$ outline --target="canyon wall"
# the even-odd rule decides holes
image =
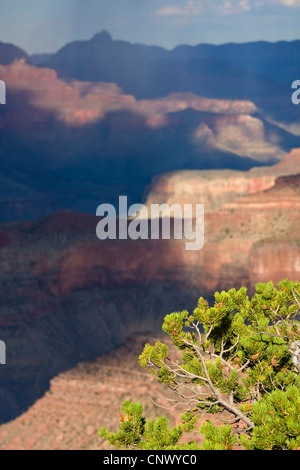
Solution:
[[[278,125],[268,123],[266,118],[250,99],[209,98],[188,92],[168,93],[162,97],[150,99],[138,99],[113,83],[87,81],[83,82],[73,79],[61,80],[54,69],[31,66],[23,59],[8,65],[0,65],[0,75],[7,85],[7,104],[1,107],[0,122],[1,143],[0,150],[1,183],[0,188],[0,221],[35,220],[62,209],[93,214],[98,204],[108,202],[115,204],[120,194],[127,194],[131,202],[143,202],[143,196],[155,176],[175,171],[213,169],[248,170],[254,166],[269,165],[281,162],[288,150],[299,145],[299,138]],[[217,185],[223,193],[219,180]]]
[[[241,184],[240,175],[229,173],[220,180],[222,190],[215,184],[208,185],[204,178],[213,180],[214,174],[194,175],[194,185],[189,185],[191,198],[183,202],[206,203],[194,190],[200,180],[198,191],[205,195],[205,188],[209,189],[212,202],[205,214],[205,238],[203,250],[187,252],[184,240],[99,240],[96,236],[96,226],[99,219],[94,216],[62,211],[35,222],[2,223],[0,230],[0,293],[1,297],[0,318],[0,336],[7,344],[7,365],[1,370],[0,391],[0,407],[2,422],[16,416],[45,392],[52,377],[84,360],[93,359],[121,345],[130,333],[159,332],[164,315],[183,308],[192,309],[200,295],[210,298],[215,290],[226,289],[246,285],[252,294],[256,282],[272,280],[276,282],[285,277],[295,280],[299,279],[300,266],[299,249],[300,210],[299,187],[300,180],[299,151],[295,150],[281,163],[258,174],[255,170],[245,174]],[[172,201],[181,201],[182,185],[172,183]],[[157,201],[156,192],[150,192],[148,200]],[[170,186],[166,185],[161,194],[167,194]],[[227,186],[229,198],[224,191]]]

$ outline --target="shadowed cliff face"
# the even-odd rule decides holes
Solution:
[[[0,122],[1,143],[0,154],[0,221],[33,220],[62,209],[94,214],[98,204],[106,202],[116,203],[120,194],[127,194],[131,203],[142,202],[145,191],[154,176],[175,170],[230,169],[245,171],[254,166],[273,164],[283,159],[284,153],[300,142],[298,137],[274,124],[270,124],[251,100],[207,98],[186,92],[169,94],[161,98],[137,100],[133,95],[125,94],[116,84],[99,82],[62,81],[52,69],[33,67],[21,60],[7,66],[0,66],[0,75],[7,85],[7,104],[1,107]]]
[[[95,358],[122,344],[126,337],[134,332],[156,332],[160,330],[163,317],[170,312],[186,308],[192,309],[200,295],[211,298],[213,291],[246,285],[252,293],[254,284],[259,281],[278,281],[285,276],[297,281],[300,271],[299,232],[300,214],[298,152],[294,151],[283,162],[267,169],[264,178],[272,176],[273,180],[264,179],[257,184],[257,174],[249,172],[247,183],[243,190],[221,200],[218,185],[211,185],[211,198],[216,197],[205,217],[205,243],[201,251],[185,251],[185,240],[97,240],[96,233],[97,217],[78,213],[60,212],[35,222],[7,223],[0,226],[0,293],[1,297],[0,318],[0,337],[7,345],[7,365],[1,369],[0,388],[0,406],[1,420],[6,421],[16,416],[45,392],[52,377],[81,361]],[[239,188],[239,174],[234,182],[232,173],[222,177],[222,186],[227,177],[229,188]],[[193,193],[193,203],[204,202]],[[291,156],[295,157],[293,171],[289,163]],[[295,176],[278,176],[294,172]],[[208,179],[214,174],[205,172]]]

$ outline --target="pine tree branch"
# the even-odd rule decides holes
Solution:
[[[210,388],[213,394],[217,399],[220,404],[226,409],[231,412],[238,417],[247,424],[249,428],[254,428],[254,423],[241,412],[235,405],[231,404],[222,398],[222,397],[218,390],[213,384],[208,372],[205,361],[202,354],[199,350],[194,344],[187,341],[183,339],[186,344],[193,347],[197,355],[200,360],[204,374],[207,380],[208,385]]]

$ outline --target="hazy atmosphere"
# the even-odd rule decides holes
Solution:
[[[169,462],[156,460],[158,450],[164,450],[162,460],[188,451],[189,465],[202,465],[198,450],[300,450],[300,30],[300,0],[0,0],[0,450],[95,450],[95,464],[160,465]],[[151,460],[147,460],[138,450],[151,452]]]

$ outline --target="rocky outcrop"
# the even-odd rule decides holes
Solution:
[[[262,121],[257,118],[245,113],[237,116],[226,116],[210,117],[204,118],[202,123],[196,130],[194,134],[195,141],[201,145],[204,139],[208,145],[209,144],[223,150],[232,152],[244,157],[252,158],[255,160],[268,163],[274,159],[280,160],[284,154],[279,152],[274,144],[267,142],[264,125]]]
[[[159,127],[177,123],[175,119],[168,119],[167,114],[175,113],[190,109],[200,112],[212,114],[210,121],[212,127],[219,132],[224,123],[213,118],[213,114],[236,116],[230,120],[233,134],[236,122],[250,119],[249,115],[256,113],[258,108],[250,101],[244,100],[209,99],[190,93],[172,93],[163,98],[148,100],[137,100],[134,96],[125,94],[120,87],[113,83],[95,82],[83,82],[75,80],[63,81],[57,77],[57,73],[53,69],[30,66],[23,59],[6,66],[0,66],[0,76],[8,84],[10,92],[28,94],[30,103],[36,111],[36,117],[27,115],[23,122],[18,114],[10,115],[10,109],[7,110],[9,121],[2,121],[2,125],[9,124],[11,129],[29,125],[38,118],[43,120],[49,112],[54,113],[59,121],[72,125],[79,126],[103,119],[107,113],[123,110],[131,112],[141,116],[140,125],[152,127]],[[256,119],[258,127],[255,137],[263,138],[262,124]],[[22,102],[18,102],[18,107],[22,108]],[[126,120],[122,123],[126,126]],[[232,141],[235,135],[231,135]],[[239,117],[244,115],[249,117]]]
[[[103,118],[108,110],[129,109],[137,102],[134,98],[123,94],[121,90],[117,85],[105,83],[96,84],[76,82],[65,83],[57,78],[57,73],[51,69],[34,67],[29,65],[23,60],[19,60],[8,66],[0,66],[0,75],[7,84],[14,106],[7,106],[5,115],[1,120],[1,125],[4,130],[8,125],[10,130],[20,130],[32,127],[33,124],[38,123],[48,122],[50,117],[62,123],[80,126]],[[23,109],[24,113],[19,113],[18,109]],[[28,99],[22,100],[22,95]]]
[[[151,186],[148,191],[146,203],[148,207],[152,204],[165,202],[170,205],[175,204],[205,204],[205,212],[207,213],[221,209],[225,204],[235,200],[238,196],[244,196],[259,193],[273,187],[278,176],[291,175],[296,174],[300,172],[300,149],[294,149],[278,164],[267,167],[253,168],[247,172],[228,170],[188,171],[178,171],[157,176],[153,180]],[[284,190],[288,190],[289,184],[287,180],[283,180]],[[286,195],[284,192],[282,204],[285,200]],[[226,207],[236,207],[232,204]]]

